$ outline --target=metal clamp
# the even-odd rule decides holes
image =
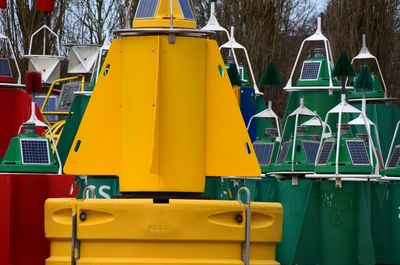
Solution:
[[[242,261],[243,261],[245,265],[249,265],[250,263],[250,236],[251,216],[251,194],[250,190],[246,187],[241,187],[238,191],[237,195],[238,201],[241,204],[246,205],[246,213],[245,234],[245,240],[242,245]],[[241,195],[244,191],[246,194],[246,203],[244,203],[241,199]]]
[[[77,238],[77,213],[74,213],[72,216],[72,233],[71,252],[71,265],[76,265],[78,259],[79,260],[80,258],[80,243],[78,239]]]

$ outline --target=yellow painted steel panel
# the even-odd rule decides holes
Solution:
[[[120,91],[121,83],[120,75],[121,71],[121,61],[123,57],[121,55],[121,49],[123,42],[120,38],[113,41],[99,76],[96,87],[92,95],[73,144],[65,163],[64,170],[67,174],[74,173],[84,175],[88,172],[94,175],[114,175],[119,171],[121,150],[120,152],[121,111],[120,107],[121,95]]]
[[[180,200],[172,200],[167,204],[155,204],[149,199],[123,199],[103,200],[90,199],[81,201],[75,201],[78,214],[85,213],[87,219],[78,221],[78,236],[81,246],[80,258],[77,265],[98,264],[209,264],[243,264],[241,260],[241,246],[245,236],[245,206],[240,204],[236,201]],[[271,203],[252,203],[251,244],[251,264],[262,264],[267,265],[278,264],[275,260],[275,245],[281,240],[282,208],[279,204]],[[70,262],[67,258],[70,254],[71,248],[58,238],[56,234],[51,239],[51,255],[47,261],[46,265],[66,265]],[[51,204],[61,204],[49,199],[46,204],[46,209],[52,209]],[[244,217],[243,222],[239,223],[236,218],[239,213]],[[59,228],[56,232],[63,236],[65,228]],[[46,229],[54,224],[49,223]],[[48,218],[54,222],[55,218]]]
[[[120,191],[125,192],[145,191],[182,192],[204,192],[205,176],[258,176],[260,171],[257,161],[220,54],[215,41],[200,38],[184,37],[177,37],[175,45],[168,43],[168,36],[133,36],[114,40],[103,68],[103,73],[99,79],[66,162],[65,172],[77,175],[118,175],[120,182]]]
[[[259,176],[261,173],[260,168],[255,155],[251,140],[250,139],[234,93],[221,55],[218,49],[217,43],[213,40],[207,40],[207,93],[206,101],[207,105],[206,118],[206,166],[205,170],[207,176]],[[249,147],[250,153],[246,152]]]

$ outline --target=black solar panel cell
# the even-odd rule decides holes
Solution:
[[[0,58],[0,76],[3,77],[12,77],[12,75],[10,63],[8,58]]]
[[[393,168],[397,167],[398,164],[400,159],[400,146],[396,146],[393,151],[390,157],[388,164],[388,168]]]
[[[20,140],[21,146],[22,160],[23,164],[50,164],[49,151],[48,143],[46,139],[22,139]]]
[[[147,0],[145,1],[140,1],[136,13],[135,18],[152,18],[156,15],[155,14],[158,4],[159,0]]]
[[[321,63],[319,62],[304,62],[300,80],[313,80],[318,79],[319,72]]]
[[[253,145],[258,161],[261,166],[269,165],[271,160],[273,150],[273,146],[274,147],[272,143],[254,143]]]
[[[365,147],[364,141],[360,140],[347,140],[346,143],[352,162],[353,165],[366,165],[370,164],[369,158]]]
[[[319,142],[309,141],[304,141],[302,142],[304,151],[306,156],[307,162],[310,164],[314,164],[315,162],[315,161],[319,146]]]
[[[332,141],[325,141],[323,145],[319,156],[318,163],[319,164],[323,165],[326,164],[329,158],[333,145],[334,142]]]
[[[284,161],[288,153],[290,146],[291,148],[292,141],[287,141],[289,142],[285,142],[282,146],[281,150],[280,150],[278,158],[276,163],[278,164],[282,164]]]

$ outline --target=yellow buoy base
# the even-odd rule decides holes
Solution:
[[[85,265],[94,264],[98,265],[141,264],[222,264],[226,265],[243,264],[241,257],[242,244],[245,238],[245,206],[235,201],[185,200],[170,200],[169,203],[157,204],[150,199],[121,199],[103,200],[89,199],[85,200],[57,199],[49,199],[46,203],[45,209],[46,237],[51,241],[51,256],[46,260],[46,265],[71,265],[71,252],[72,214],[77,213],[77,238],[80,243],[80,256],[77,260],[77,265]],[[251,264],[267,265],[278,264],[275,260],[275,246],[281,240],[282,228],[282,208],[280,204],[272,203],[252,203],[251,240]]]

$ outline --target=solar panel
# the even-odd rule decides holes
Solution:
[[[5,77],[12,77],[12,75],[10,63],[8,58],[0,58],[0,76]]]
[[[303,67],[300,80],[314,80],[318,79],[318,77],[320,69],[321,62],[304,62],[303,65]]]
[[[303,150],[304,149],[307,161],[310,164],[314,164],[319,147],[319,142],[313,141],[304,141],[302,142],[303,146]]]
[[[74,92],[79,91],[81,88],[81,82],[70,82],[63,85],[61,91],[57,107],[57,111],[69,111],[73,101],[74,97]]]
[[[364,141],[360,140],[347,140],[346,143],[352,162],[353,165],[366,165],[370,164],[369,158],[367,154],[365,146]]]
[[[147,0],[145,1],[140,1],[135,16],[135,18],[153,18],[155,15],[156,9],[158,5],[159,0]]]
[[[288,153],[290,147],[292,143],[292,141],[288,141],[283,144],[281,149],[276,163],[278,164],[282,164],[284,161]]]
[[[50,164],[50,160],[49,151],[48,141],[45,139],[20,139],[21,149],[22,159],[22,163],[25,164]]]
[[[186,20],[187,19],[194,19],[194,16],[192,11],[188,0],[179,0],[179,4],[181,8],[183,14]]]
[[[50,95],[48,101],[44,110],[46,112],[57,111],[57,96],[52,95],[51,97]],[[35,96],[35,103],[39,106],[37,107],[41,108],[44,102],[45,98],[45,96],[41,95],[37,95],[39,96]],[[55,115],[46,115],[47,120],[50,122],[54,122],[58,121],[58,117]]]
[[[332,148],[334,142],[332,141],[325,141],[323,145],[319,156],[318,163],[319,164],[326,164],[330,155]]]
[[[395,168],[399,162],[400,158],[400,145],[399,145],[395,147],[390,157],[388,165],[388,168]]]
[[[273,143],[254,143],[253,146],[254,146],[254,150],[256,154],[259,164],[263,166],[265,165],[269,165],[271,160],[273,149],[274,146]]]

